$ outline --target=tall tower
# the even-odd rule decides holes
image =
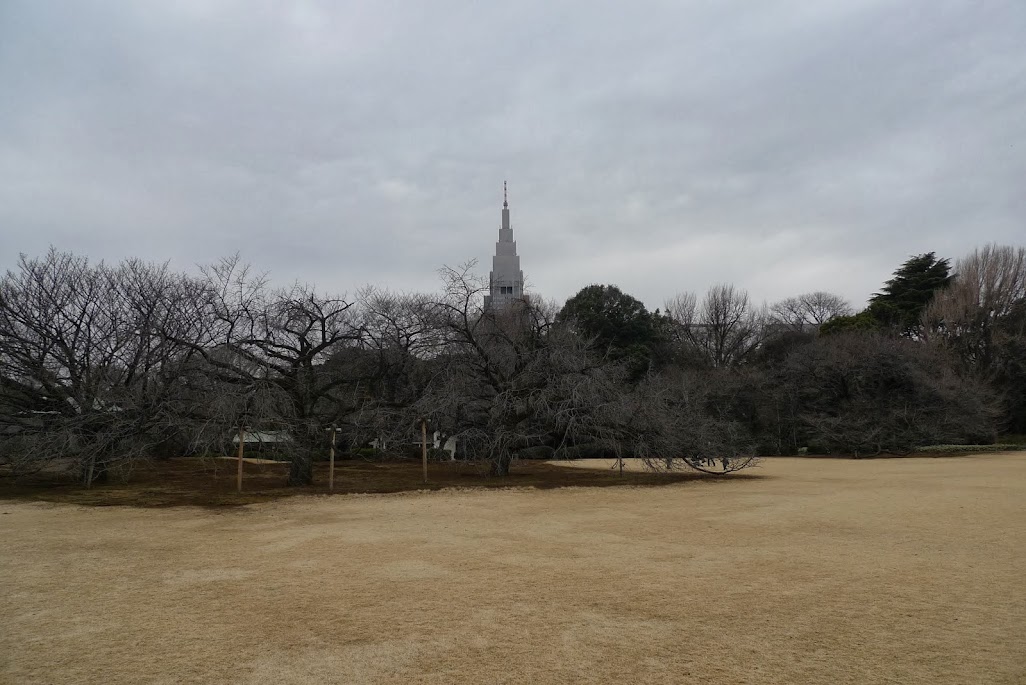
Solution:
[[[524,277],[520,265],[520,259],[517,254],[513,231],[510,220],[506,183],[504,180],[504,199],[501,214],[501,224],[492,263],[492,269],[489,275],[489,295],[485,296],[484,308],[504,308],[514,301],[524,297]]]

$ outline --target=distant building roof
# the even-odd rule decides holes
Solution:
[[[245,431],[244,436],[245,440],[245,444],[263,444],[286,443],[291,442],[292,438],[287,431],[281,430],[277,431]],[[238,444],[239,440],[238,433],[232,439],[233,444]]]

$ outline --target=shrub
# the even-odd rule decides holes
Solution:
[[[1026,451],[1026,445],[1022,444],[1009,444],[968,445],[932,445],[920,447],[915,449],[915,453],[930,454],[960,454],[987,453],[1009,451]]]

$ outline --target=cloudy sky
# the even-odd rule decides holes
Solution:
[[[188,269],[236,252],[281,283],[299,279],[338,293],[371,283],[402,290],[432,290],[440,266],[475,259],[486,273],[498,228],[503,180],[508,178],[513,221],[525,272],[534,291],[561,301],[588,283],[616,283],[654,308],[674,293],[731,281],[766,301],[823,288],[861,304],[908,255],[930,251],[955,258],[984,243],[1026,244],[1026,3],[1021,0],[695,0],[462,2],[193,0],[171,2],[3,0],[0,4],[0,267],[12,267],[19,253],[41,254],[51,245],[99,260],[136,256]]]

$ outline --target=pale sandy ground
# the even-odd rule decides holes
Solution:
[[[619,467],[619,462],[615,459],[582,459],[573,461],[561,460],[548,461],[544,463],[574,468],[580,468],[592,470],[603,470],[616,471]],[[623,461],[624,472],[642,472],[648,469],[644,461],[640,459],[626,458],[621,461]],[[751,471],[748,473],[758,473],[758,475],[767,475],[762,471]]]
[[[243,460],[245,463],[258,464],[272,464],[281,463],[281,461],[269,459],[248,457],[244,457]],[[221,461],[236,462],[237,464],[237,457],[229,456],[216,457]]]
[[[1026,683],[1026,453],[953,458],[856,461],[769,459],[757,472],[764,478],[692,482],[657,488],[612,488],[296,498],[231,510],[94,508],[0,501],[0,682],[18,683]]]

